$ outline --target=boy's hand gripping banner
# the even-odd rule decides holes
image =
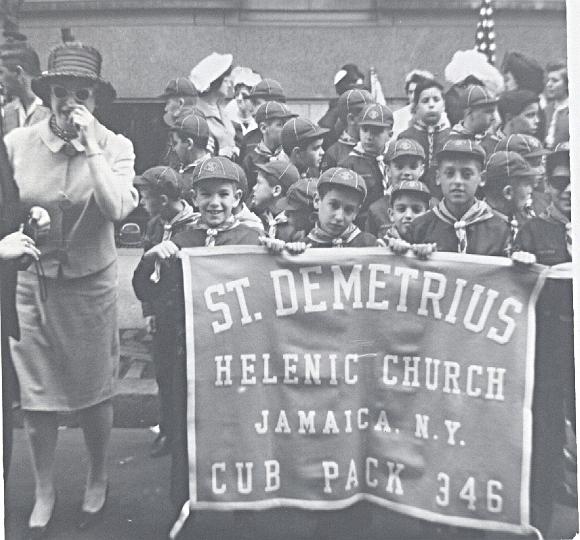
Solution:
[[[237,246],[183,251],[187,339],[188,385],[188,432],[191,506],[195,509],[261,509],[284,506],[323,510],[342,508],[364,499],[412,516],[454,525],[520,532],[529,529],[529,498],[535,322],[535,302],[543,281],[540,267],[520,267],[503,258],[439,254],[426,261],[392,255],[385,249],[312,249],[297,257],[274,257],[261,248]]]

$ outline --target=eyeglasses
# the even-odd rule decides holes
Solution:
[[[553,176],[548,178],[549,184],[557,190],[562,192],[570,183],[570,176]]]
[[[79,88],[71,90],[59,85],[53,85],[51,88],[54,96],[58,99],[63,99],[71,95],[77,102],[85,102],[94,94],[94,90],[91,88]]]

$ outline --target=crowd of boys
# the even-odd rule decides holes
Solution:
[[[409,252],[426,259],[433,251],[511,257],[515,264],[543,263],[549,266],[572,261],[570,163],[567,129],[562,123],[564,102],[567,108],[567,72],[564,64],[552,64],[545,93],[528,81],[536,81],[537,63],[517,54],[505,62],[506,91],[497,95],[475,78],[454,90],[459,99],[451,108],[444,86],[424,70],[411,73],[404,84],[410,99],[404,115],[374,101],[357,67],[347,63],[336,75],[335,86],[340,95],[319,125],[291,112],[281,83],[267,78],[234,90],[247,105],[235,133],[240,152],[232,159],[212,155],[210,125],[196,105],[196,87],[184,76],[170,81],[164,93],[168,144],[160,163],[136,178],[143,204],[151,217],[143,239],[144,254],[134,274],[133,284],[151,332],[161,406],[160,433],[153,446],[152,456],[172,455],[172,499],[178,509],[188,500],[184,326],[181,271],[175,257],[181,248],[229,245],[264,245],[274,252],[300,253],[312,248],[381,246],[398,255]],[[544,534],[549,528],[554,500],[558,495],[562,479],[565,417],[574,420],[574,408],[571,286],[563,282],[546,285],[538,303],[539,319],[536,359],[536,383],[534,389],[534,473],[531,486],[532,521]],[[15,68],[13,79],[16,109],[14,120],[22,126],[42,111],[32,96],[18,89],[38,68],[25,63]],[[565,78],[565,96],[554,97],[553,89]],[[467,535],[445,530],[440,536]],[[398,120],[397,135],[393,136],[395,116]]]

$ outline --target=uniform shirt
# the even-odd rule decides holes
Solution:
[[[4,106],[2,110],[3,133],[5,135],[17,127],[27,127],[35,124],[51,116],[51,110],[44,106],[42,100],[36,97],[27,110],[25,109],[20,99],[16,97]]]
[[[374,235],[378,235],[379,230],[383,227],[390,224],[390,218],[389,220],[388,210],[390,206],[390,195],[387,194],[382,197],[373,203],[369,208],[365,225],[365,231],[366,231]]]
[[[494,216],[490,219],[472,224],[466,228],[467,240],[467,248],[466,253],[471,254],[499,256],[505,256],[510,236],[510,227],[506,220],[494,211]],[[440,219],[431,209],[428,212],[416,218],[411,224],[410,239],[411,243],[437,243],[437,251],[458,253],[458,240],[454,226]]]
[[[340,138],[326,150],[322,160],[320,170],[323,172],[332,167],[337,167],[339,163],[343,162],[354,148],[357,142],[354,138],[350,137],[347,133],[343,132]]]
[[[69,145],[51,131],[48,118],[28,128],[17,128],[7,135],[5,139],[9,159],[14,171],[14,177],[20,191],[21,203],[27,207],[38,205],[47,209],[51,219],[51,227],[47,239],[42,246],[41,259],[46,277],[56,278],[61,271],[64,278],[76,278],[92,274],[109,266],[117,257],[114,236],[114,222],[123,220],[137,207],[138,195],[132,183],[135,175],[133,145],[128,139],[109,130],[96,121],[95,127],[97,140],[118,188],[118,193],[103,193],[97,201],[87,158],[83,147],[76,138]],[[62,148],[72,145],[77,153],[70,158]]]
[[[258,144],[247,150],[243,159],[242,166],[246,174],[248,185],[248,193],[250,193],[257,182],[257,177],[258,171],[256,165],[262,165],[268,163],[273,160],[281,159],[280,156],[282,150],[281,146],[273,151],[265,145],[262,140]]]

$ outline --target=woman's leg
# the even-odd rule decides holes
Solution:
[[[58,432],[58,423],[57,414],[53,412],[24,411],[24,421],[30,444],[32,462],[35,481],[35,503],[29,521],[29,527],[42,527],[50,520],[55,502],[54,471],[54,461]]]
[[[89,468],[85,493],[82,509],[88,512],[98,512],[105,502],[108,478],[106,467],[107,452],[113,420],[113,408],[111,400],[102,403],[80,411],[79,417],[89,455]]]

